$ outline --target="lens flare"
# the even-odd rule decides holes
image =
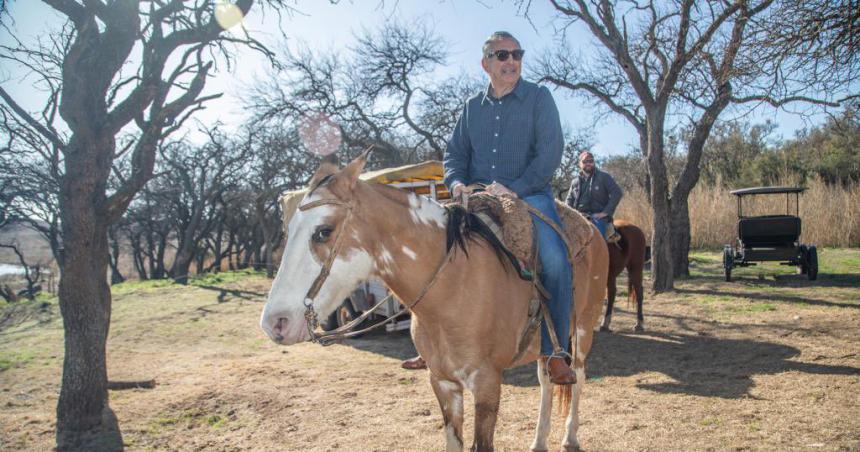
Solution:
[[[226,1],[220,1],[215,8],[215,16],[216,20],[223,30],[227,30],[241,23],[244,18],[244,15],[239,7]]]
[[[342,140],[340,129],[328,116],[323,113],[308,113],[301,118],[298,129],[300,138],[306,149],[318,155],[325,156],[336,152],[340,145]]]

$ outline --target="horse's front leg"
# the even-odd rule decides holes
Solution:
[[[547,439],[550,432],[551,424],[552,401],[553,395],[553,386],[548,375],[545,370],[545,363],[543,359],[539,359],[537,369],[541,391],[539,417],[536,429],[535,438],[530,448],[532,452],[542,452],[548,450],[547,443]]]
[[[579,425],[579,418],[578,411],[581,393],[586,379],[584,364],[580,359],[575,364],[574,370],[576,374],[576,383],[572,385],[572,391],[568,416],[566,420],[566,431],[565,438],[562,444],[562,451],[577,451],[581,449],[577,438],[577,434]]]
[[[446,452],[461,452],[463,449],[463,386],[458,382],[446,380],[440,380],[431,373],[431,384],[440,406],[443,416],[446,434]]]
[[[473,387],[471,387],[475,401],[475,433],[472,451],[484,452],[493,451],[494,432],[497,419],[501,389],[501,372],[493,370],[486,370],[478,373],[473,380]]]

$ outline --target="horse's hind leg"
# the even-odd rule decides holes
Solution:
[[[607,302],[606,309],[600,329],[600,331],[606,332],[610,331],[610,325],[617,291],[616,278],[611,275],[610,274],[607,283]]]
[[[577,439],[577,435],[579,424],[579,420],[578,411],[581,394],[586,378],[583,362],[578,360],[574,370],[576,374],[576,382],[572,387],[572,393],[570,402],[569,413],[566,420],[566,431],[565,438],[562,444],[562,451],[577,451],[581,449]]]
[[[474,385],[470,388],[474,395],[475,409],[475,432],[472,450],[483,452],[493,451],[494,432],[497,419],[501,390],[501,376],[499,372],[490,370],[478,374],[474,380]]]
[[[440,380],[431,374],[430,382],[439,403],[443,416],[446,434],[446,452],[459,452],[463,450],[463,388],[459,382],[444,380]]]
[[[538,420],[535,437],[530,449],[534,452],[538,452],[547,451],[547,439],[550,432],[551,424],[552,401],[553,395],[553,386],[548,375],[545,371],[545,365],[544,360],[540,359],[537,366],[538,378],[541,390],[540,407]]]
[[[629,287],[628,288],[631,297],[635,292],[635,297],[637,312],[637,319],[635,327],[635,331],[640,332],[644,332],[643,297],[643,270],[642,265],[636,266],[634,265],[628,268]]]

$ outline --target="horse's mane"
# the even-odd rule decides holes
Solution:
[[[449,204],[444,206],[447,212],[446,243],[446,251],[450,250],[452,246],[458,245],[468,258],[468,253],[466,242],[475,240],[477,236],[489,243],[506,272],[508,268],[505,264],[505,258],[509,261],[518,274],[522,273],[518,260],[479,217],[469,212],[459,204]]]

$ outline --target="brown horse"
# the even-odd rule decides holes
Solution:
[[[472,391],[475,404],[474,450],[492,450],[504,369],[539,360],[538,376],[541,387],[540,412],[532,450],[547,450],[553,387],[539,358],[539,334],[534,335],[522,357],[515,361],[521,336],[528,319],[527,308],[534,288],[516,275],[509,262],[500,257],[500,249],[462,208],[446,208],[427,198],[384,185],[362,182],[358,177],[366,161],[366,155],[355,160],[341,171],[325,162],[312,179],[309,190],[287,227],[288,238],[280,267],[261,317],[261,327],[275,343],[288,345],[313,339],[314,318],[327,317],[360,281],[370,278],[380,278],[412,313],[412,336],[417,349],[426,360],[430,371],[430,382],[443,413],[447,451],[463,450],[463,389]],[[578,248],[575,272],[575,307],[572,317],[573,366],[578,380],[575,385],[561,387],[561,399],[569,401],[564,447],[569,450],[577,449],[578,405],[585,378],[585,363],[601,312],[608,265],[607,245],[592,226],[590,240]]]
[[[609,271],[607,285],[607,301],[606,312],[601,327],[601,331],[610,331],[610,324],[617,290],[616,279],[621,272],[626,268],[628,272],[628,301],[635,299],[637,311],[637,321],[634,329],[639,332],[644,331],[643,303],[643,273],[646,254],[646,242],[645,235],[639,227],[623,220],[614,220],[613,224],[616,230],[620,234],[621,238],[617,243],[608,245],[609,257]]]

